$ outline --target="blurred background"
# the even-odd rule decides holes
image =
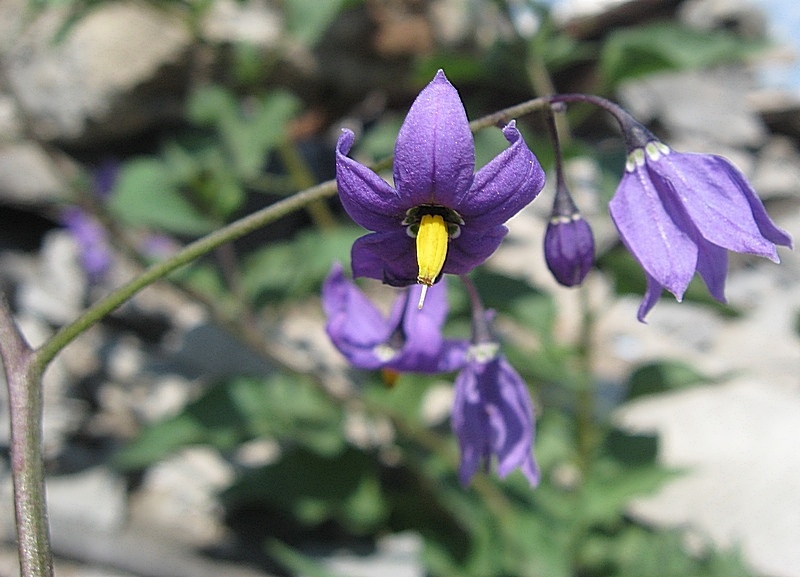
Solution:
[[[544,478],[534,491],[517,472],[504,481],[480,473],[467,489],[456,481],[457,447],[449,423],[453,376],[403,375],[390,387],[383,375],[351,370],[326,339],[318,289],[334,260],[348,265],[351,242],[362,234],[333,199],[318,202],[207,256],[147,289],[70,344],[47,370],[44,381],[47,483],[57,575],[81,577],[279,576],[800,577],[800,257],[780,248],[782,264],[731,254],[726,305],[713,302],[699,281],[680,304],[665,296],[642,325],[635,320],[645,275],[620,245],[606,208],[623,171],[625,151],[613,121],[593,108],[575,105],[559,118],[568,185],[597,239],[597,265],[579,290],[559,287],[544,266],[542,239],[554,192],[550,186],[510,223],[508,240],[473,277],[487,305],[498,312],[496,327],[505,353],[530,386],[539,420],[535,450]],[[800,67],[797,60],[800,7],[790,0],[551,0],[0,0],[0,283],[28,340],[39,345],[96,300],[187,243],[240,217],[334,176],[333,146],[344,125],[357,132],[353,156],[367,163],[391,155],[398,128],[418,91],[442,68],[460,92],[470,119],[551,92],[588,92],[618,101],[676,150],[723,154],[746,173],[778,225],[800,238]],[[18,575],[8,454],[6,387],[0,392],[0,577]],[[540,115],[517,120],[528,143],[552,178],[553,152]],[[470,317],[464,292],[451,282],[448,334],[467,337]],[[475,134],[478,167],[507,146],[499,130],[487,129]],[[388,304],[392,290],[364,283],[371,296]]]

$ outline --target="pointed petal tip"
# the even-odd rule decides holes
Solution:
[[[516,120],[511,120],[502,130],[503,133],[508,142],[513,144],[522,137],[519,131],[516,127]]]
[[[336,153],[343,155],[347,155],[349,152],[354,142],[355,136],[354,132],[347,128],[342,128],[341,133],[338,139],[336,147]]]

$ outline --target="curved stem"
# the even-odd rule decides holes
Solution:
[[[336,183],[332,180],[305,190],[249,215],[190,244],[168,259],[151,266],[140,275],[96,303],[88,309],[72,323],[61,328],[52,338],[36,351],[36,363],[39,369],[44,369],[57,353],[88,328],[121,305],[142,289],[188,263],[226,243],[239,238],[319,199],[334,195],[336,191]]]

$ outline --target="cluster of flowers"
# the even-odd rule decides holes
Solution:
[[[444,273],[464,276],[496,251],[507,231],[504,223],[534,199],[544,186],[545,174],[512,120],[502,130],[510,146],[475,174],[474,144],[466,114],[456,90],[441,70],[413,103],[398,136],[395,149],[394,188],[371,170],[347,156],[355,135],[344,129],[335,154],[340,201],[353,220],[372,232],[354,242],[351,256],[353,277],[368,277],[403,288],[387,320],[336,264],[323,287],[323,305],[328,318],[327,331],[332,341],[354,367],[405,372],[440,373],[457,371],[452,422],[461,449],[460,481],[466,485],[480,466],[488,467],[494,455],[501,478],[518,468],[535,487],[540,476],[532,452],[534,425],[532,405],[526,384],[503,356],[490,330],[491,314],[485,313],[474,290],[470,292],[474,310],[471,340],[444,339],[441,332],[448,311]],[[551,96],[551,102],[589,101],[604,107],[619,120],[629,155],[624,175],[609,208],[624,244],[646,271],[647,291],[637,314],[642,321],[665,287],[680,300],[695,272],[699,272],[714,297],[723,301],[728,250],[778,259],[775,245],[791,246],[791,236],[774,225],[745,177],[723,157],[674,152],[622,109],[607,101],[583,95]],[[568,286],[580,284],[594,263],[594,244],[589,224],[582,218],[559,173],[553,212],[545,234],[545,258],[556,280]]]

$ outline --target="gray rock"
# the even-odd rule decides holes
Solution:
[[[423,545],[420,536],[414,533],[405,533],[388,536],[379,540],[375,552],[364,557],[343,551],[321,556],[321,563],[334,575],[340,575],[350,577],[421,577],[426,574],[420,559]]]
[[[127,500],[125,480],[102,465],[73,474],[54,476],[47,478],[47,489],[49,514],[54,526],[70,523],[83,523],[99,531],[110,531],[119,530],[126,520]]]
[[[65,197],[66,189],[61,179],[60,173],[50,157],[45,153],[39,145],[31,141],[22,142],[0,145],[0,203],[21,206],[40,206]]]
[[[206,39],[215,43],[229,43],[244,42],[265,49],[274,48],[282,38],[283,24],[281,16],[270,3],[265,0],[248,0],[244,1],[226,0],[215,0],[204,16],[201,32]]]
[[[681,4],[677,12],[678,19],[685,24],[693,28],[706,31],[722,29],[735,32],[745,38],[760,39],[766,37],[767,25],[767,18],[765,13],[756,3],[749,0],[689,0]]]
[[[71,236],[63,230],[54,230],[47,235],[43,243],[38,265],[29,278],[23,280],[18,289],[18,300],[21,309],[57,325],[66,324],[77,318],[83,308],[87,285],[87,281],[78,261],[79,256],[77,247]]]
[[[706,140],[718,145],[747,148],[752,148],[763,144],[766,138],[765,126],[746,98],[748,91],[754,87],[754,81],[750,73],[740,68],[721,68],[705,71],[659,73],[625,83],[619,90],[620,103],[641,122],[648,123],[658,120],[670,135],[679,135],[683,138],[691,137]]]
[[[658,431],[661,444],[661,458],[665,465],[687,471],[653,497],[639,499],[632,506],[632,514],[648,522],[677,527],[690,526],[713,539],[719,547],[739,546],[746,560],[759,572],[777,577],[797,577],[800,573],[800,493],[796,490],[800,475],[800,398],[797,392],[774,387],[767,377],[735,381],[722,386],[708,386],[636,402],[621,413],[621,422],[638,431]]]
[[[211,545],[224,535],[225,529],[222,520],[223,511],[218,501],[218,493],[229,485],[233,477],[232,466],[221,457],[217,451],[209,447],[199,446],[186,449],[157,463],[147,470],[137,491],[130,497],[130,525],[143,530],[151,530],[173,535],[176,541],[197,546]]]
[[[769,138],[767,143],[758,153],[755,167],[751,179],[751,183],[758,192],[759,196],[763,199],[775,197],[791,197],[798,198],[800,190],[800,152],[790,137],[776,137]]]
[[[58,41],[55,37],[65,22],[65,11],[53,8],[42,11],[7,47],[3,60],[10,87],[28,119],[30,127],[39,138],[50,141],[86,142],[89,138],[115,138],[137,133],[175,116],[180,106],[180,89],[185,82],[185,72],[192,39],[187,23],[169,10],[145,3],[113,2],[100,4],[68,28],[64,38]]]

